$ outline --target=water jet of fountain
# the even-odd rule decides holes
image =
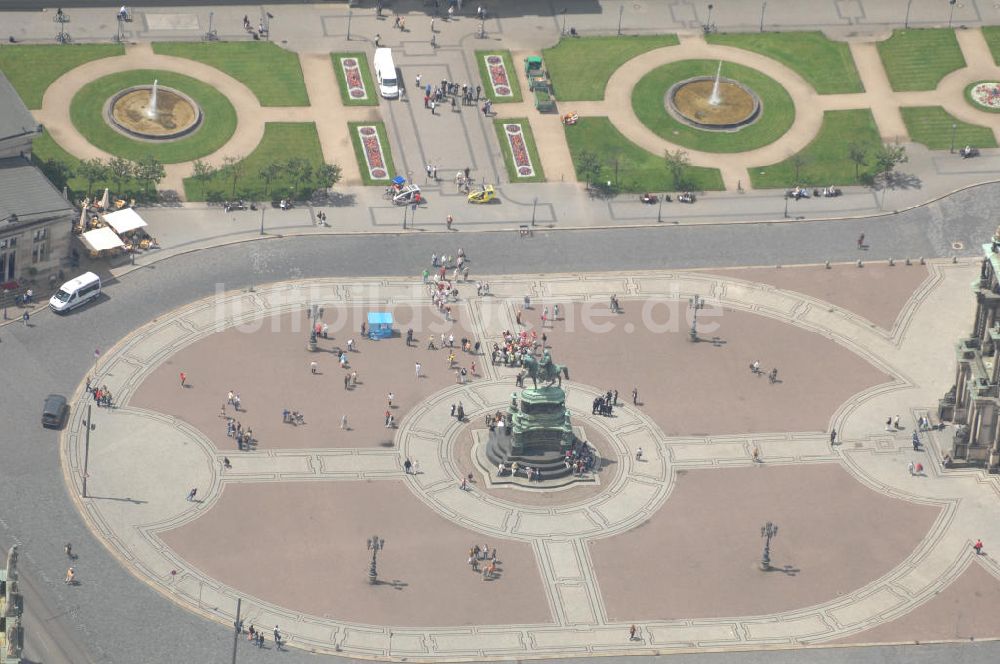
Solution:
[[[712,91],[709,100],[709,104],[713,106],[718,106],[721,102],[721,98],[719,92],[722,61],[720,61],[718,65],[717,71]]]
[[[151,119],[155,119],[158,117],[157,98],[158,80],[154,79],[154,81],[151,92],[150,97],[149,105],[146,110],[146,116]]]

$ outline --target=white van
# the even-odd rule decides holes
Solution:
[[[397,98],[399,95],[399,87],[395,65],[392,56],[391,48],[379,48],[375,50],[374,59],[374,68],[380,94],[386,98]]]
[[[101,281],[99,276],[90,271],[63,284],[57,293],[50,298],[49,305],[52,310],[58,313],[64,313],[97,297],[101,291]]]

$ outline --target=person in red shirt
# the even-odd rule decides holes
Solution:
[[[180,383],[182,387],[184,387],[186,382],[186,375],[184,371],[180,372]]]
[[[973,548],[975,551],[977,555],[981,555],[982,553],[983,544],[981,540],[982,539],[977,539],[975,543],[973,544]]]

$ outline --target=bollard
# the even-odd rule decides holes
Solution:
[[[926,263],[924,257],[921,256],[919,259],[919,264],[921,265],[925,265]]]
[[[912,264],[911,260],[908,256],[905,260],[905,265],[907,266],[911,266]]]
[[[858,259],[857,262],[857,267],[862,269],[863,265],[862,259]]]
[[[825,268],[827,269],[831,269],[831,263],[830,259],[827,259],[825,262]]]
[[[952,258],[952,262],[953,264],[957,264],[957,255],[953,255]]]
[[[894,266],[895,264],[894,258],[890,257],[889,260],[889,266]]]

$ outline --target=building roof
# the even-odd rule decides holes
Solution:
[[[4,74],[0,71],[0,141],[20,136],[38,133],[38,123],[27,108],[13,86]]]
[[[24,159],[19,157],[0,159],[0,233],[9,229],[9,220],[12,215],[16,215],[18,223],[29,223],[73,214],[73,207],[50,182],[41,171]]]

